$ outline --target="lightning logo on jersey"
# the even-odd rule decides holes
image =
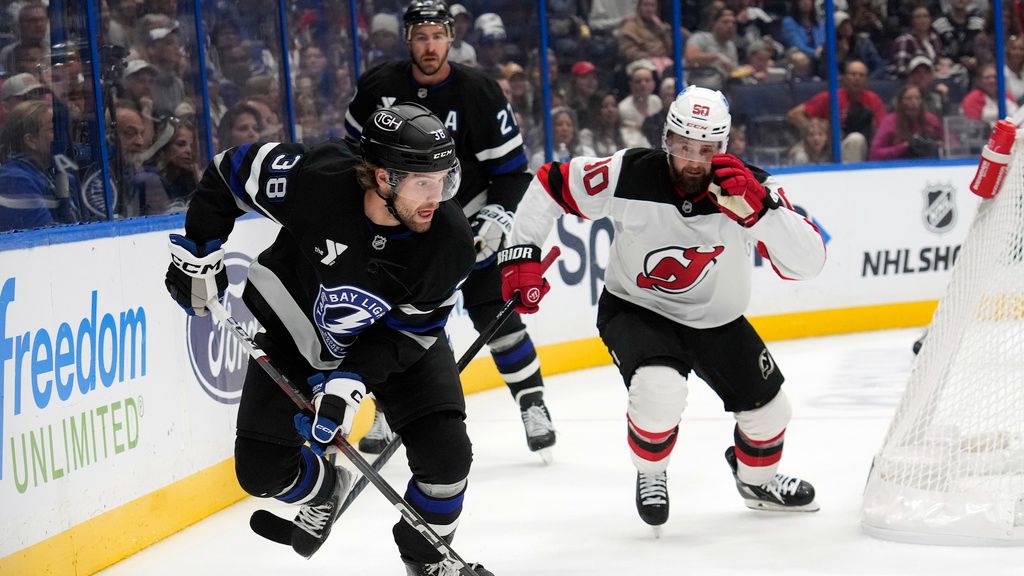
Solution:
[[[717,256],[723,252],[724,246],[714,246],[708,251],[702,251],[702,247],[670,247],[651,252],[646,256],[644,264],[644,272],[638,275],[636,280],[638,287],[674,294],[684,293],[692,289],[704,279],[716,263]]]
[[[354,343],[359,334],[389,312],[391,306],[383,299],[362,289],[351,286],[326,287],[321,286],[314,304],[314,320],[321,335],[331,354],[339,358],[344,358],[346,349]]]

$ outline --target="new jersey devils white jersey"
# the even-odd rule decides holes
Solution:
[[[707,191],[697,196],[682,196],[673,183],[666,153],[660,150],[626,149],[606,158],[578,157],[567,163],[552,162],[539,169],[519,207],[508,245],[531,244],[542,245],[557,218],[566,213],[593,220],[608,217],[613,221],[615,233],[605,276],[606,289],[614,295],[680,323],[696,328],[709,328],[726,324],[743,314],[750,298],[752,251],[755,246],[783,279],[805,279],[815,276],[825,264],[824,242],[815,226],[792,209],[778,183],[763,170],[749,167],[771,195],[779,195],[780,207],[768,210],[757,223],[746,229],[719,211]]]

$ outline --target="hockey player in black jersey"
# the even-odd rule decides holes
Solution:
[[[491,322],[503,306],[495,256],[512,226],[513,213],[530,180],[522,139],[511,107],[496,82],[475,69],[446,60],[451,43],[453,19],[442,0],[413,0],[404,15],[404,30],[410,53],[410,60],[384,63],[362,74],[346,115],[346,135],[355,142],[374,110],[398,100],[421,103],[439,117],[453,135],[464,175],[456,199],[471,223],[477,252],[474,270],[463,287],[464,305],[474,326],[479,332]],[[519,406],[529,448],[547,461],[556,436],[543,396],[543,383],[536,351],[518,314],[511,316],[488,343],[493,360]],[[363,452],[379,453],[390,439],[387,420],[377,413],[373,427],[358,445]]]
[[[761,510],[810,511],[819,509],[810,482],[776,473],[791,409],[781,386],[784,378],[764,343],[743,315],[750,299],[751,247],[756,248],[782,279],[808,279],[818,274],[825,262],[825,245],[816,227],[790,207],[778,182],[766,173],[725,152],[731,121],[727,100],[720,92],[691,86],[679,94],[668,110],[662,150],[626,149],[606,158],[576,158],[567,163],[552,162],[539,169],[520,206],[508,247],[499,254],[505,295],[520,291],[524,308],[536,310],[548,287],[539,273],[539,249],[558,216],[570,214],[592,219],[610,217],[616,225],[596,325],[628,388],[627,441],[637,471],[636,502],[641,519],[657,528],[668,520],[669,504],[666,472],[686,402],[688,373],[694,372],[716,392],[735,419],[734,440],[725,453],[738,489],[748,507]]]
[[[375,111],[362,134],[361,147],[334,140],[311,149],[299,144],[261,143],[240,146],[218,154],[205,172],[186,215],[184,236],[173,234],[166,283],[171,295],[190,314],[205,315],[208,299],[223,293],[226,286],[222,247],[238,217],[256,211],[283,226],[274,243],[251,264],[243,299],[264,329],[255,339],[294,383],[306,383],[317,412],[311,417],[297,414],[293,402],[254,361],[250,361],[239,407],[235,451],[237,480],[250,495],[301,505],[292,529],[291,546],[306,558],[316,552],[326,539],[351,484],[349,471],[332,465],[321,455],[336,433],[347,435],[363,395],[373,393],[403,440],[413,475],[404,497],[440,536],[450,540],[458,524],[472,456],[465,425],[465,404],[455,360],[444,333],[446,320],[475,259],[471,229],[453,198],[458,188],[460,169],[451,135],[431,112],[413,103]],[[409,574],[447,573],[441,555],[409,524],[400,519],[392,532]],[[492,574],[476,566],[477,575]]]

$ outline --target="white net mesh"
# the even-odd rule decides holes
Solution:
[[[1024,545],[1024,145],[1019,131],[1007,179],[996,198],[982,203],[962,248],[945,296],[940,302],[904,394],[881,450],[875,457],[865,490],[862,523],[867,533],[884,538],[924,543]]]

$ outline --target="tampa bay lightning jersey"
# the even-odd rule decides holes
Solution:
[[[358,142],[364,124],[376,109],[404,102],[422,104],[438,117],[455,139],[457,156],[462,166],[462,180],[456,199],[469,216],[486,204],[499,204],[509,211],[515,209],[529,182],[528,161],[524,148],[524,143],[511,106],[495,81],[476,69],[452,62],[449,77],[438,84],[429,86],[419,85],[412,76],[412,62],[407,60],[399,62],[385,62],[369,70],[360,77],[355,96],[348,109],[345,122],[347,138]]]
[[[289,338],[309,364],[319,370],[344,370],[360,374],[368,382],[383,382],[389,373],[411,366],[439,338],[444,338],[444,324],[456,301],[458,288],[476,261],[471,230],[457,203],[441,202],[428,232],[415,233],[403,226],[378,226],[366,218],[363,192],[353,170],[360,160],[347,142],[333,141],[311,148],[299,144],[261,143],[240,146],[218,154],[205,172],[186,215],[185,235],[198,242],[227,238],[237,218],[247,212],[256,212],[282,226],[274,243],[251,264],[243,299],[270,336]]]
[[[780,207],[768,210],[753,227],[745,228],[720,212],[707,191],[695,196],[681,196],[672,181],[667,155],[662,150],[626,149],[606,158],[578,157],[567,163],[552,162],[540,168],[520,205],[508,245],[531,244],[542,245],[557,218],[565,213],[589,219],[610,218],[615,232],[605,277],[606,289],[614,295],[689,327],[706,328],[721,326],[739,317],[748,306],[751,288],[752,248],[756,247],[783,279],[803,279],[815,276],[825,263],[825,246],[820,234],[814,225],[791,208],[778,181],[757,167],[750,167],[756,178],[780,201]]]

